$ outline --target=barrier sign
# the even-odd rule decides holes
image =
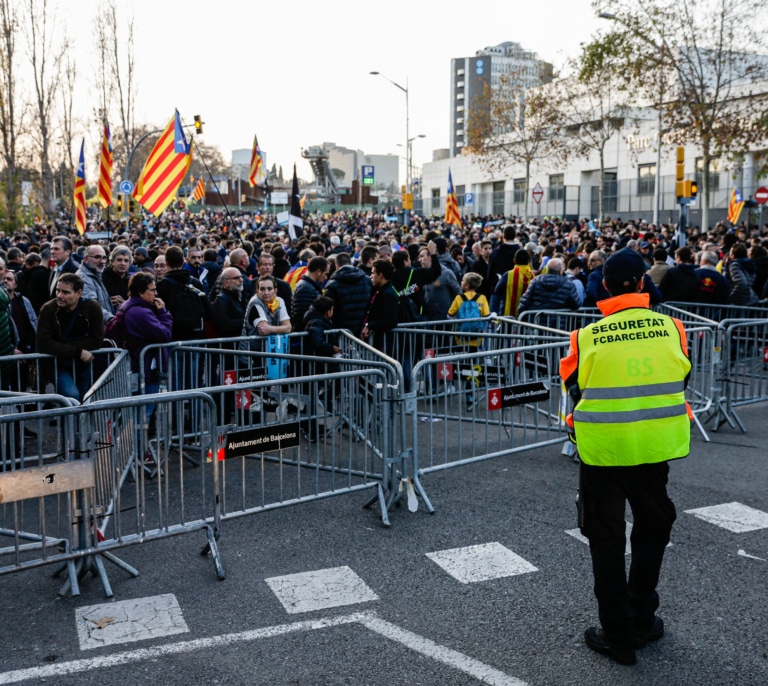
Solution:
[[[550,399],[550,391],[542,381],[494,389],[488,391],[487,405],[489,410],[498,410],[504,408],[530,403],[544,401]]]
[[[290,423],[250,429],[228,434],[224,453],[225,459],[290,448],[299,446],[299,421]]]

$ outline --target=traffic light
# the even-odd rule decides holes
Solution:
[[[698,192],[698,182],[696,181],[691,181],[689,191],[690,189],[690,194],[689,197],[693,198],[691,199],[696,199]]]
[[[195,115],[194,118],[194,123],[195,131],[198,135],[203,133],[203,123],[200,115]]]
[[[120,193],[117,197],[117,208],[118,212],[122,212],[123,208],[123,197]]]
[[[684,158],[685,150],[683,146],[678,146],[676,149],[676,197],[686,197],[684,183]]]

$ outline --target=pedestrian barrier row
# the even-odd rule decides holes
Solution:
[[[430,473],[566,442],[564,419],[570,400],[563,392],[558,368],[569,347],[568,329],[589,325],[600,315],[588,312],[527,313],[525,318],[486,317],[473,329],[457,330],[457,320],[408,324],[393,331],[390,356],[343,331],[336,333],[343,356],[331,358],[303,355],[305,334],[292,334],[286,347],[271,347],[266,339],[216,339],[147,347],[143,356],[167,350],[167,364],[145,379],[144,356],[133,380],[127,352],[106,351],[104,369],[95,376],[81,406],[64,397],[5,389],[0,396],[1,473],[0,537],[11,542],[0,550],[0,575],[53,563],[67,576],[60,592],[78,594],[81,576],[91,570],[100,578],[106,594],[113,595],[103,562],[109,561],[130,574],[139,573],[116,554],[132,544],[197,531],[205,532],[204,553],[211,554],[217,576],[225,576],[217,545],[222,521],[345,494],[369,491],[368,505],[379,504],[382,522],[388,526],[392,507],[403,498],[414,511],[420,498],[428,512],[435,511],[422,480]],[[692,365],[686,396],[704,436],[702,421],[729,419],[744,431],[735,407],[767,398],[768,320],[735,319],[716,323],[695,312],[683,311]],[[36,369],[52,360],[44,356],[13,356],[18,379],[24,364]],[[45,390],[30,382],[23,390]]]
[[[115,555],[115,551],[134,544],[195,531],[206,532],[205,553],[211,553],[218,577],[225,576],[216,544],[220,523],[220,501],[217,460],[189,470],[177,452],[165,450],[170,429],[159,420],[156,430],[137,426],[137,418],[148,413],[149,406],[166,409],[162,416],[173,417],[172,405],[192,399],[202,407],[197,439],[210,450],[215,449],[218,435],[212,398],[201,393],[190,392],[182,395],[170,394],[96,401],[87,405],[60,407],[43,409],[43,403],[55,403],[55,396],[40,396],[35,410],[0,415],[0,436],[12,436],[19,422],[52,428],[36,438],[44,448],[36,461],[14,458],[12,443],[3,442],[3,470],[0,474],[0,535],[11,542],[0,550],[0,575],[49,564],[60,564],[57,573],[67,572],[60,594],[79,595],[79,580],[89,571],[99,577],[107,597],[113,596],[104,561],[111,562],[135,577],[139,572]],[[160,447],[162,459],[154,479],[150,481],[144,460]],[[29,405],[32,397],[14,399]]]

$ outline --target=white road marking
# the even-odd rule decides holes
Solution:
[[[740,549],[737,552],[738,555],[746,558],[753,559],[761,561],[768,561],[764,558],[758,557],[750,554],[745,551],[746,550]]]
[[[174,594],[156,596],[81,607],[76,610],[76,624],[81,650],[91,649],[110,645],[138,641],[189,632]]]
[[[510,676],[485,664],[458,652],[440,645],[428,639],[406,630],[379,618],[373,614],[367,614],[359,621],[362,625],[384,637],[401,644],[416,652],[461,671],[484,683],[496,686],[526,686],[526,682]]]
[[[538,571],[536,567],[499,543],[493,542],[486,544],[478,545],[427,553],[427,557],[431,559],[453,577],[462,583],[473,583]]]
[[[378,600],[378,597],[350,567],[345,566],[264,579],[289,614],[294,614]]]
[[[54,679],[60,676],[87,672],[132,663],[143,663],[147,661],[169,656],[228,646],[233,644],[307,631],[319,630],[357,623],[418,653],[462,671],[491,686],[526,686],[525,682],[519,680],[458,652],[439,645],[418,635],[379,619],[375,613],[366,612],[349,615],[282,625],[141,649],[100,657],[72,661],[0,673],[0,684],[12,684],[30,680]]]
[[[719,505],[688,510],[685,512],[703,520],[735,533],[743,533],[768,528],[768,513],[756,509],[737,502],[732,502]]]

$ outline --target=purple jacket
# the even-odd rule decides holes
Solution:
[[[164,308],[159,310],[153,305],[136,296],[132,296],[119,307],[124,313],[126,336],[126,346],[130,352],[132,372],[138,372],[140,352],[146,345],[158,343],[166,343],[172,341],[172,315]],[[167,364],[168,353],[166,348],[158,349],[157,354],[149,354],[145,356],[145,379],[156,378],[158,373],[166,368]],[[155,364],[153,370],[153,360]]]

